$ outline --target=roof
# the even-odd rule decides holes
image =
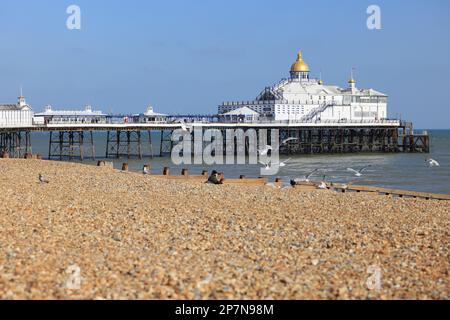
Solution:
[[[154,112],[146,112],[145,111],[144,116],[167,116],[167,114],[158,113]]]
[[[348,95],[352,94],[350,89],[343,89],[337,86],[331,85],[322,85],[315,81],[307,82],[289,81],[279,86],[276,91],[283,96],[283,99],[288,100],[298,100],[300,95]],[[357,89],[355,93],[357,95],[387,96],[385,94],[380,92],[373,89]]]
[[[247,107],[243,107],[236,109],[229,112],[222,114],[225,115],[259,115],[259,113]]]
[[[0,110],[9,110],[20,111],[25,109],[29,109],[31,108],[27,105],[23,106],[19,106],[18,104],[9,104],[11,103],[1,104],[0,102]]]
[[[35,116],[104,116],[107,114],[105,114],[100,111],[91,111],[79,110],[81,111],[73,110],[50,110],[52,111],[47,111],[39,113],[36,113]]]

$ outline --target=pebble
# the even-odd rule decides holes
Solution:
[[[450,202],[418,199],[403,199],[359,193],[340,193],[300,190],[293,188],[282,190],[258,186],[206,185],[196,182],[172,180],[130,172],[125,174],[115,170],[74,163],[33,160],[0,159],[1,182],[0,187],[0,247],[4,254],[0,255],[0,299],[299,299],[450,299],[448,228],[450,217]],[[68,289],[64,285],[68,280],[67,267],[77,265],[82,280],[80,288]],[[380,270],[380,290],[371,290],[366,285],[373,275],[373,270]],[[40,172],[51,182],[43,186],[38,180]]]

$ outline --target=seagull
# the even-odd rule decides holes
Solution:
[[[268,162],[259,161],[259,163],[263,165],[264,167],[265,165],[264,170],[269,170],[271,169],[271,165],[270,161]]]
[[[143,174],[147,175],[145,174],[151,174],[151,173],[148,167],[146,165],[143,169]]]
[[[318,189],[328,189],[325,179],[326,177],[324,174],[323,178],[323,182],[322,180],[321,182],[318,186]]]
[[[185,120],[180,120],[181,128],[184,134],[185,133],[191,133],[193,128],[192,129],[192,125],[185,125],[187,124],[183,121]]]
[[[264,156],[267,155],[269,150],[272,150],[272,147],[268,145],[267,145],[263,148],[265,149],[259,149],[258,152],[260,156]]]
[[[39,174],[39,180],[41,184],[46,183],[48,184],[49,183],[49,179],[48,181],[42,174]]]
[[[297,182],[297,181],[304,182],[310,182],[309,178],[315,173],[320,170],[318,169],[316,169],[306,175],[304,179],[295,179],[292,181]]]
[[[272,188],[275,189],[281,189],[281,187],[276,185],[273,183],[268,183],[264,185],[270,187]]]
[[[430,168],[431,167],[435,167],[435,166],[437,167],[441,165],[435,160],[430,158],[428,159],[426,159],[425,162],[428,162]]]
[[[282,146],[283,145],[289,142],[290,141],[297,140],[299,139],[294,137],[290,137],[286,139],[281,142]]]
[[[279,163],[279,167],[284,167],[288,164],[286,163],[292,159],[290,158],[288,159],[287,159]]]
[[[307,182],[311,181],[309,179],[312,175],[318,171],[320,170],[318,168],[314,170],[305,176],[305,180],[303,180]]]
[[[351,168],[347,168],[347,171],[353,172],[356,175],[354,176],[360,177],[362,176],[362,172],[369,167],[371,167],[371,165],[368,165],[362,168],[358,171]]]

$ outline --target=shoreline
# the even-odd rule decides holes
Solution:
[[[9,299],[308,299],[448,299],[450,295],[448,280],[450,266],[448,258],[448,223],[450,216],[450,202],[446,201],[398,198],[359,193],[342,193],[271,188],[266,186],[214,185],[167,179],[132,172],[124,173],[116,170],[75,163],[35,160],[0,159],[0,170],[2,174],[0,224],[1,249],[5,254],[0,257],[0,298]],[[68,278],[67,269],[75,265],[79,267],[82,281],[79,289],[70,290],[65,287]],[[381,269],[381,289],[370,290],[366,285],[371,265]],[[39,172],[49,179],[49,184],[38,183]]]

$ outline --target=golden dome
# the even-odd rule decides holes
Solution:
[[[298,56],[296,62],[292,65],[291,70],[291,72],[310,72],[308,64],[303,61],[302,57],[302,53],[303,52],[299,51]]]

